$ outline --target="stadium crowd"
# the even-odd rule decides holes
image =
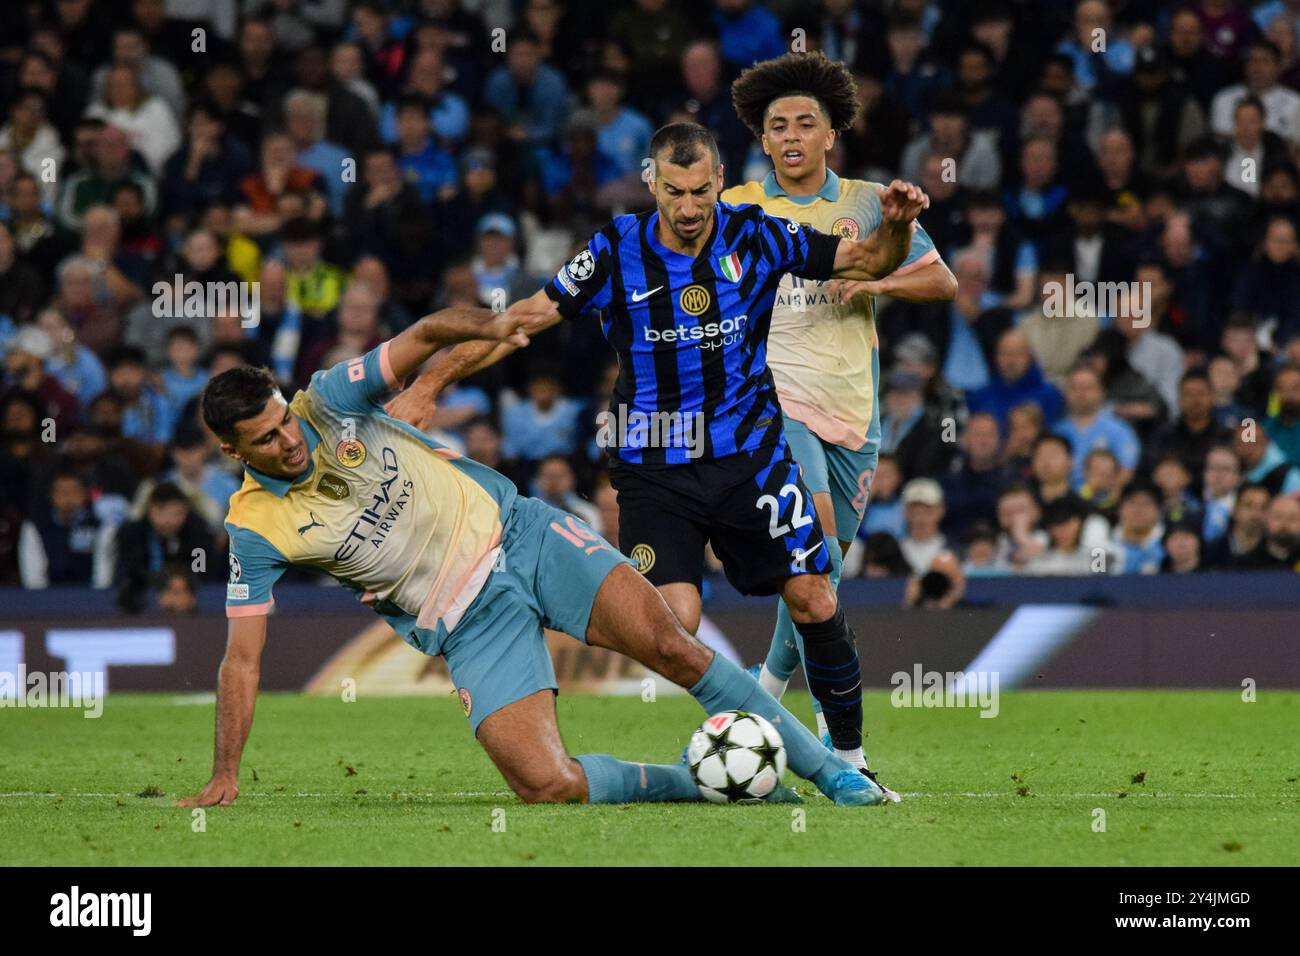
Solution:
[[[288,391],[446,304],[501,305],[535,291],[610,215],[649,207],[641,166],[655,127],[690,118],[715,131],[730,184],[761,178],[771,165],[733,111],[728,84],[745,65],[795,49],[821,49],[855,71],[862,113],[829,157],[841,176],[917,181],[933,200],[921,220],[960,282],[956,301],[933,306],[879,300],[882,448],[866,519],[845,574],[911,575],[910,600],[952,603],[969,575],[1193,572],[1203,569],[1300,569],[1300,1],[1159,3],[1146,0],[620,0],[54,0],[6,5],[0,67],[0,586],[115,588],[122,608],[192,606],[196,578],[223,579],[225,504],[241,478],[199,423],[195,398],[209,377],[242,362],[269,365]],[[503,363],[443,392],[434,425],[438,437],[617,539],[617,509],[596,427],[618,372],[596,322],[561,324]],[[167,291],[178,275],[184,282],[257,284],[258,309],[187,310]],[[1119,282],[1134,295],[1075,297]]]

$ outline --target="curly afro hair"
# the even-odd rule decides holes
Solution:
[[[809,96],[818,102],[831,127],[841,133],[851,127],[857,116],[859,106],[856,96],[856,85],[850,71],[844,64],[830,60],[821,51],[810,53],[788,53],[778,58],[762,62],[742,71],[732,85],[732,101],[738,116],[757,136],[762,136],[766,111],[773,101],[783,97],[801,95]]]

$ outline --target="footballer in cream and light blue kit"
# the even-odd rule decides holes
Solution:
[[[387,415],[376,399],[393,387],[383,374],[383,345],[362,357],[315,374],[309,388],[295,396],[290,407],[302,422],[312,460],[309,469],[293,483],[247,469],[243,487],[232,498],[226,526],[231,538],[231,575],[226,603],[229,617],[265,613],[272,604],[271,586],[289,564],[305,564],[330,573],[386,619],[403,639],[426,654],[445,654],[473,727],[495,709],[556,683],[542,636],[541,623],[582,638],[596,591],[612,567],[627,560],[580,520],[538,501],[518,497],[514,484],[490,468],[459,455],[405,423]]]
[[[244,484],[232,497],[226,526],[232,540],[226,614],[233,618],[268,614],[273,604],[272,587],[288,564],[312,566],[336,578],[388,621],[404,640],[425,654],[445,656],[470,724],[475,731],[487,716],[557,683],[542,629],[545,625],[584,640],[597,592],[614,567],[630,562],[585,523],[538,500],[519,496],[513,484],[489,467],[460,456],[385,412],[380,399],[397,385],[384,344],[364,355],[317,373],[287,408],[301,423],[308,449],[307,469],[295,479],[275,478],[247,466]],[[717,654],[690,692],[710,714],[733,708],[763,715],[783,732],[791,767],[840,804],[865,805],[880,802],[878,789],[863,786],[855,769],[820,746],[815,737],[742,670]],[[591,803],[703,799],[686,766],[627,763],[603,754],[574,757],[583,770]]]

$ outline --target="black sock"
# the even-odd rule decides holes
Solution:
[[[833,745],[838,750],[849,751],[861,748],[863,715],[861,689],[861,673],[854,633],[845,618],[842,608],[837,606],[835,614],[827,621],[812,623],[794,623],[804,642],[805,667],[811,693],[821,705]]]

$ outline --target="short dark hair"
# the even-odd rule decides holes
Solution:
[[[221,439],[231,442],[236,436],[235,426],[238,422],[260,414],[268,401],[280,390],[273,375],[267,367],[240,366],[228,370],[211,379],[201,393],[201,415],[206,426]]]
[[[147,507],[151,507],[174,503],[189,505],[189,500],[176,485],[170,482],[161,482],[154,487],[147,498]]]
[[[764,132],[766,113],[772,102],[780,98],[805,95],[816,101],[832,129],[842,132],[851,127],[859,110],[855,81],[851,72],[845,64],[828,59],[821,51],[811,53],[788,53],[780,57],[757,64],[743,71],[732,85],[732,99],[737,115],[757,137]]]
[[[148,364],[147,356],[143,349],[135,346],[123,345],[113,349],[107,357],[106,365],[110,371],[125,365],[135,365],[147,368]]]
[[[1045,432],[1037,437],[1033,444],[1033,450],[1036,452],[1041,445],[1052,443],[1060,445],[1066,452],[1068,456],[1073,457],[1073,446],[1070,440],[1063,435],[1051,432]]]
[[[720,166],[720,156],[716,142],[711,132],[699,124],[686,122],[667,124],[654,133],[649,149],[651,158],[657,161],[661,153],[668,152],[663,161],[676,166],[687,167],[699,160],[701,148],[711,155],[713,170]]]

